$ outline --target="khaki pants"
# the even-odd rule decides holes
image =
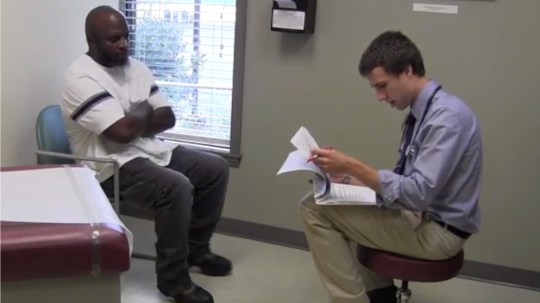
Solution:
[[[421,220],[415,227],[402,211],[385,209],[369,206],[319,206],[314,203],[313,197],[308,197],[300,202],[300,213],[304,223],[306,235],[319,275],[330,296],[332,303],[370,303],[365,291],[393,285],[392,279],[380,276],[360,265],[356,258],[356,243],[369,247],[379,249],[417,258],[432,260],[440,260],[450,258],[459,252],[465,241],[446,230],[436,223],[426,220]]]

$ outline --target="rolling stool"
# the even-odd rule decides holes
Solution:
[[[358,245],[358,259],[360,263],[377,274],[395,279],[402,280],[402,283],[396,295],[399,303],[408,303],[411,296],[411,291],[408,287],[409,281],[418,282],[438,282],[447,280],[456,276],[463,265],[464,253],[462,249],[456,256],[449,259],[437,261],[416,259],[388,252],[370,248],[364,246]]]

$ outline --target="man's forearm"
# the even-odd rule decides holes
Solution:
[[[145,137],[152,137],[164,131],[174,127],[176,120],[172,111],[168,106],[164,108],[159,108],[153,111],[151,119],[149,120],[145,130],[142,136]]]
[[[150,120],[152,117],[152,108],[147,104],[142,104],[140,106],[131,112],[127,113],[123,118],[117,121],[102,133],[107,139],[119,143],[127,144],[140,137],[146,130]]]
[[[355,159],[351,159],[351,164],[350,162],[348,174],[365,185],[369,187],[375,191],[375,192],[380,193],[380,187],[378,171],[374,168],[366,164],[359,160]]]
[[[153,117],[146,127],[145,132],[141,135],[144,137],[152,137],[156,135],[157,134],[161,133],[166,130],[170,129],[172,126],[153,116]]]
[[[153,110],[151,106],[146,102],[143,103],[133,111],[128,114],[127,117],[131,122],[134,132],[137,133],[137,137],[139,137],[147,131],[153,117]]]

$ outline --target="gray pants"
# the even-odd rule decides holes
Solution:
[[[403,211],[384,209],[371,206],[348,206],[344,205],[328,206],[319,206],[315,204],[313,197],[306,197],[300,204],[300,211],[305,227],[306,236],[320,277],[329,294],[331,303],[370,303],[365,291],[386,287],[393,284],[393,280],[389,278],[380,276],[364,267],[357,261],[355,253],[356,243],[366,246],[422,259],[435,260],[447,259],[457,254],[462,247],[465,241],[434,222],[422,219],[418,226],[413,226]]]
[[[209,252],[209,244],[211,237],[220,218],[226,193],[229,171],[228,163],[220,156],[180,146],[174,149],[170,164],[166,167],[160,166],[145,158],[136,158],[123,165],[120,169],[120,189],[121,203],[132,203],[138,208],[155,211],[155,230],[157,237],[156,248],[157,258],[156,265],[157,281],[160,289],[170,289],[188,277],[188,269],[187,260],[188,256],[199,255]],[[107,195],[113,194],[112,177],[101,184]]]

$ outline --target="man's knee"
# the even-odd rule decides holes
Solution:
[[[320,222],[325,221],[331,222],[335,220],[340,220],[338,215],[336,213],[336,209],[341,206],[325,205],[323,206],[316,204],[315,199],[312,194],[308,194],[300,201],[299,206],[299,212],[302,219],[307,226],[316,225],[320,224]]]
[[[310,213],[315,212],[316,212],[318,207],[316,204],[312,194],[307,194],[299,203],[298,207],[300,215],[305,222],[307,217]]]
[[[299,205],[298,205],[300,210],[306,209],[309,208],[313,208],[315,205],[315,201],[312,194],[310,193],[308,193],[300,200]]]
[[[213,179],[218,178],[227,181],[229,177],[229,165],[227,161],[222,157],[218,155],[214,154],[208,154],[200,164],[202,168],[201,172],[201,176],[205,176],[209,179]]]
[[[154,182],[156,190],[156,195],[158,202],[158,208],[159,206],[159,202],[176,201],[190,201],[194,191],[194,187],[186,176],[180,173],[173,171],[169,171],[157,176]]]
[[[211,156],[212,160],[208,162],[213,171],[228,177],[229,173],[229,163],[222,157],[221,156],[212,154]]]

